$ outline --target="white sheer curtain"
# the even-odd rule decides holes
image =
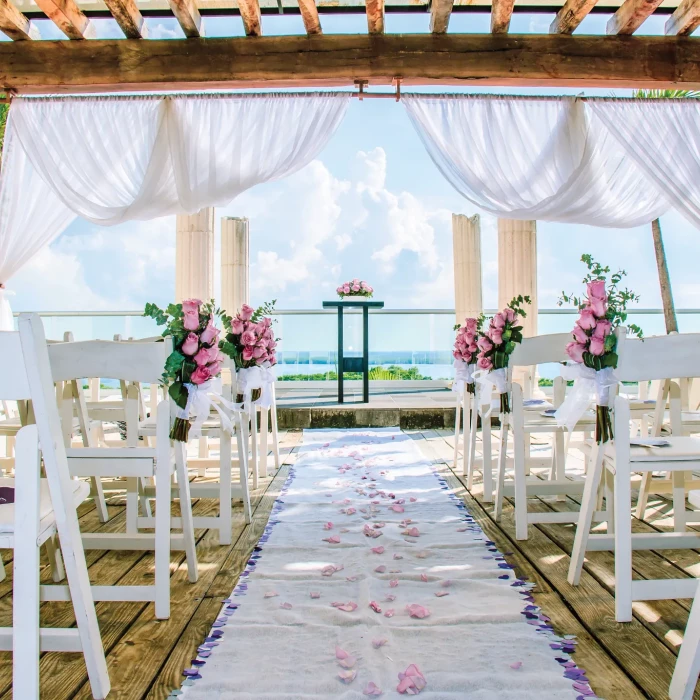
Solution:
[[[455,189],[475,205],[496,215],[511,218],[581,223],[605,227],[632,227],[651,221],[669,208],[669,201],[649,179],[644,170],[628,156],[616,137],[599,124],[591,124],[584,102],[574,98],[528,99],[513,97],[404,95],[402,99],[412,122],[435,164]]]
[[[6,283],[26,261],[62,232],[76,216],[107,226],[134,219],[145,220],[176,213],[193,212],[207,206],[224,205],[253,185],[287,176],[310,162],[323,148],[344,117],[350,98],[349,93],[321,93],[305,95],[274,94],[242,95],[56,98],[14,98],[7,127],[0,187],[0,284]],[[0,298],[0,329],[7,326],[8,303]]]

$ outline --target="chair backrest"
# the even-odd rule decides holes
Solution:
[[[623,328],[619,333],[617,346],[618,364],[616,374],[620,381],[631,381],[658,380],[700,377],[700,333],[686,334],[677,334],[649,337],[642,340],[627,336]]]
[[[558,333],[524,338],[522,342],[518,344],[510,357],[509,367],[530,366],[549,363],[558,363],[565,362],[569,359],[566,353],[566,345],[573,340],[571,333]]]
[[[69,343],[52,344],[48,349],[52,374],[54,382],[96,377],[143,383],[159,382],[164,369],[166,359],[172,350],[171,342],[136,343],[92,340]]]
[[[0,369],[0,400],[7,401],[28,400],[30,396],[30,389],[25,367],[25,362],[19,332],[0,331]]]

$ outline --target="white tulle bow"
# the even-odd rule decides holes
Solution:
[[[600,406],[610,406],[611,389],[617,385],[618,381],[613,369],[609,367],[601,370],[590,368],[581,363],[570,362],[561,367],[561,376],[566,381],[574,380],[574,387],[568,392],[564,401],[554,414],[557,423],[571,432],[593,402]]]
[[[203,425],[209,416],[212,408],[219,414],[222,428],[231,434],[235,431],[229,417],[219,404],[223,405],[232,410],[235,409],[235,405],[221,397],[221,380],[212,379],[199,385],[188,383],[184,384],[189,394],[185,409],[177,409],[176,417],[186,420],[194,419],[189,431],[189,438],[200,438]]]
[[[462,360],[454,360],[455,378],[452,387],[452,391],[461,395],[464,393],[466,384],[470,384],[474,382],[474,375],[475,365],[466,363]]]
[[[499,395],[507,392],[507,374],[505,368],[492,370],[478,370],[474,372],[473,379],[479,387],[479,412],[483,418],[490,416],[494,408],[498,410],[500,406],[500,398],[492,398],[494,390]]]

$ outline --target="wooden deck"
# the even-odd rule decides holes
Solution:
[[[512,506],[506,507],[501,523],[494,523],[491,506],[482,503],[478,485],[468,494],[460,474],[455,474],[448,466],[452,459],[452,436],[449,431],[408,431],[428,458],[435,461],[448,482],[465,501],[476,520],[515,567],[518,574],[536,583],[535,598],[560,634],[575,634],[579,640],[574,660],[585,669],[598,696],[608,700],[665,699],[691,601],[664,601],[634,604],[635,621],[621,625],[614,621],[612,557],[609,553],[593,553],[588,557],[580,587],[572,587],[565,581],[575,528],[567,525],[533,525],[528,542],[515,542]],[[265,526],[272,505],[287,474],[301,439],[301,431],[289,431],[282,436],[281,449],[284,464],[278,473],[263,481],[254,495],[254,516],[251,525],[244,524],[240,506],[234,510],[233,545],[221,547],[215,531],[197,530],[200,579],[196,584],[188,584],[183,554],[175,553],[172,558],[172,615],[168,621],[155,621],[152,603],[98,603],[97,609],[112,685],[111,699],[165,699],[182,681],[182,670],[189,666],[195,650],[218,613],[222,600],[228,597]],[[42,699],[55,700],[91,697],[82,655],[48,653],[42,657]],[[147,583],[153,579],[153,557],[149,552],[87,552],[92,583]],[[635,574],[638,578],[691,576],[700,574],[700,558],[695,550],[635,553]],[[117,531],[124,527],[124,506],[117,498],[109,504],[110,521],[100,527],[92,503],[86,502],[80,509],[81,523],[92,530]],[[636,531],[668,530],[670,504],[652,497],[645,521],[635,521]],[[42,607],[42,625],[61,626],[73,624],[72,610],[67,603],[45,603]],[[0,625],[11,624],[11,552],[2,552],[8,577],[0,583]],[[11,698],[11,654],[0,652],[0,700]],[[550,499],[533,502],[533,507],[548,510],[575,509],[574,501],[558,502]],[[193,503],[194,514],[206,515],[214,509],[212,501],[199,500]]]

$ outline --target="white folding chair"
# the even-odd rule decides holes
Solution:
[[[41,319],[35,314],[21,314],[19,321],[19,332],[0,332],[0,395],[3,399],[21,401],[31,400],[36,424],[23,427],[17,434],[15,479],[1,478],[0,486],[14,490],[14,503],[0,504],[0,548],[14,548],[13,579],[13,627],[0,629],[0,650],[13,650],[13,697],[25,700],[38,700],[40,693],[39,663],[41,651],[83,652],[93,697],[103,700],[109,692],[110,684],[78,523],[76,507],[90,492],[86,483],[70,478]],[[78,626],[69,628],[40,628],[40,603],[56,591],[64,593],[63,599],[71,602]],[[40,586],[40,547],[47,544],[52,566],[66,572],[67,586]],[[46,478],[40,478],[41,455]],[[60,539],[60,552],[54,545],[56,533]]]
[[[569,583],[578,584],[586,551],[615,551],[615,586],[616,620],[621,623],[632,620],[632,601],[685,598],[694,597],[697,583],[695,579],[632,580],[632,554],[633,550],[695,548],[700,545],[700,533],[684,532],[688,516],[686,509],[686,474],[700,467],[700,439],[682,435],[680,385],[671,379],[700,376],[700,334],[681,334],[646,338],[642,341],[627,337],[620,331],[617,350],[619,357],[616,375],[622,382],[637,382],[651,379],[670,380],[669,400],[672,435],[664,436],[667,446],[654,447],[631,444],[630,431],[631,416],[628,398],[617,395],[614,405],[614,440],[596,448],[596,456],[588,473],[569,571]],[[674,533],[632,533],[631,514],[631,485],[632,473],[671,472],[673,487]],[[590,534],[597,491],[603,471],[614,475],[614,533]]]
[[[171,346],[165,342],[135,343],[94,340],[50,345],[48,350],[54,382],[69,382],[85,376],[115,379],[126,384],[126,406],[127,438],[126,447],[86,447],[67,450],[71,472],[76,477],[125,478],[127,486],[127,533],[83,533],[83,544],[86,549],[155,550],[155,583],[149,586],[96,586],[93,593],[95,600],[155,601],[155,616],[161,620],[170,616],[170,550],[185,550],[189,581],[195,582],[198,576],[191,502],[184,444],[169,440],[171,417],[171,401],[162,401],[158,408],[155,448],[139,446],[138,433],[139,399],[138,384],[158,382]],[[155,479],[155,516],[150,526],[155,528],[154,534],[137,532],[135,515],[140,502],[145,511],[147,496],[141,482]],[[172,475],[177,474],[176,494],[180,500],[182,534],[171,534]]]

